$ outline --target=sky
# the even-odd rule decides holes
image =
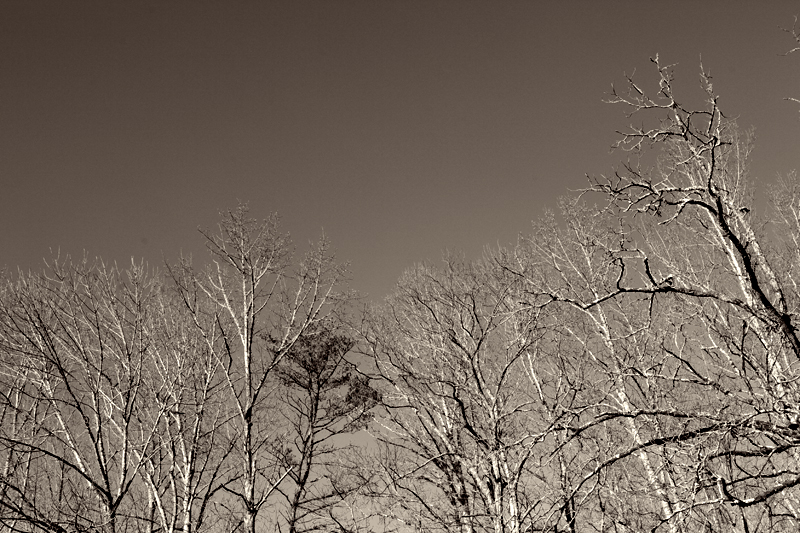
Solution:
[[[609,149],[629,121],[621,108],[604,103],[613,84],[620,86],[631,73],[644,89],[655,90],[658,80],[649,59],[658,53],[664,63],[675,63],[677,96],[699,100],[699,61],[711,73],[723,112],[757,131],[752,172],[761,188],[799,165],[800,113],[785,97],[800,97],[800,53],[784,56],[794,43],[779,27],[791,27],[800,7],[797,1],[424,1],[100,1],[0,0],[0,268],[38,270],[59,249],[62,255],[99,257],[125,265],[135,258],[156,267],[190,253],[197,264],[207,258],[198,228],[214,228],[222,211],[246,201],[256,219],[277,212],[300,251],[325,233],[340,260],[351,264],[352,287],[376,301],[388,294],[403,270],[420,261],[438,261],[446,250],[477,259],[485,248],[511,244],[547,209],[556,209],[557,198],[586,185],[586,175],[609,174],[625,156]]]

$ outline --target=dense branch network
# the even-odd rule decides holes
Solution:
[[[779,180],[765,209],[756,209],[755,182],[747,171],[753,139],[722,112],[709,74],[701,65],[700,82],[706,100],[699,110],[684,104],[674,92],[674,68],[654,57],[657,92],[649,96],[632,75],[608,98],[639,123],[621,131],[617,146],[628,159],[610,176],[589,177],[588,187],[540,219],[514,246],[492,249],[475,261],[448,254],[441,264],[410,267],[384,302],[357,308],[358,299],[343,289],[347,274],[324,239],[303,258],[296,261],[276,217],[254,221],[245,205],[222,213],[217,231],[201,230],[211,256],[203,268],[184,259],[161,274],[134,263],[128,270],[97,262],[56,259],[42,272],[4,278],[0,291],[0,532],[232,532],[446,533],[796,531],[800,521],[800,337],[796,326],[800,296],[800,184],[795,173]],[[796,24],[786,32],[800,45]]]

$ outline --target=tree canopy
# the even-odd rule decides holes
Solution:
[[[0,288],[0,530],[12,532],[283,532],[596,532],[797,531],[800,519],[800,180],[790,171],[760,199],[759,182],[747,172],[754,137],[720,108],[710,75],[700,66],[704,107],[686,106],[673,88],[674,68],[654,57],[658,91],[648,95],[632,77],[610,94],[610,102],[623,107],[633,125],[622,131],[617,147],[625,158],[614,173],[590,176],[586,188],[564,199],[513,246],[493,248],[475,262],[450,253],[441,264],[409,267],[385,302],[366,305],[347,290],[347,272],[324,239],[299,260],[276,218],[254,221],[244,206],[222,213],[218,230],[202,230],[211,259],[199,267],[186,258],[157,272],[135,263],[126,269],[92,260],[54,259],[40,272],[5,277]],[[788,32],[800,44],[796,28]]]

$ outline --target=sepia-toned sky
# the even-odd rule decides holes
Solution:
[[[139,257],[155,266],[186,253],[206,259],[197,226],[213,227],[221,210],[247,201],[258,219],[277,211],[300,249],[325,232],[343,261],[350,261],[354,287],[376,300],[386,295],[404,268],[423,260],[437,261],[446,249],[477,257],[484,247],[510,243],[562,195],[585,184],[585,175],[607,173],[625,156],[608,150],[627,121],[622,109],[602,103],[612,85],[633,72],[643,88],[653,90],[658,83],[648,59],[657,53],[665,63],[676,63],[677,94],[699,100],[698,76],[700,59],[713,78],[723,111],[757,130],[753,172],[764,185],[800,165],[800,113],[785,97],[800,97],[800,53],[781,57],[794,43],[778,26],[790,27],[800,8],[798,1],[383,1],[89,1],[1,0],[0,17],[0,268],[39,269],[53,248],[79,257],[83,252],[122,264]]]

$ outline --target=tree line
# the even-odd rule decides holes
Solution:
[[[673,93],[673,69],[654,59],[659,93],[646,95],[632,78],[610,98],[637,118],[638,124],[623,132],[618,146],[629,156],[613,175],[592,177],[584,191],[566,198],[513,246],[488,250],[479,261],[448,255],[440,266],[418,265],[407,270],[385,302],[367,306],[346,290],[346,272],[324,241],[298,261],[276,218],[254,221],[244,206],[224,213],[216,231],[203,231],[211,259],[200,268],[187,259],[154,272],[139,263],[125,269],[98,261],[53,259],[42,272],[4,276],[0,298],[0,528],[10,532],[368,532],[597,532],[795,531],[800,525],[800,288],[800,182],[792,172],[770,189],[765,209],[754,205],[755,181],[748,173],[752,136],[721,112],[708,74],[700,73],[707,104],[699,110],[684,106]]]

